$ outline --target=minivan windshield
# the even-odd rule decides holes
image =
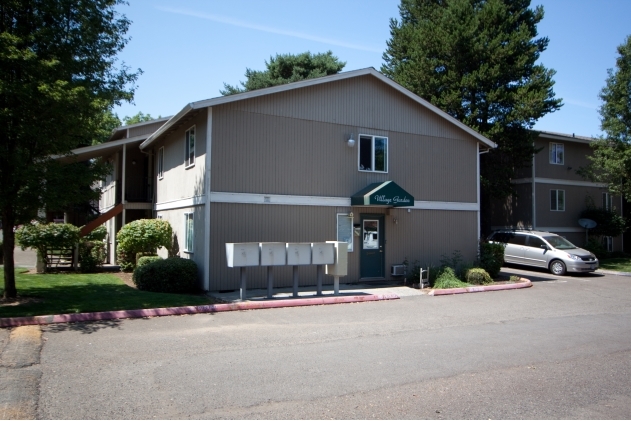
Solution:
[[[551,235],[553,236],[545,236],[542,238],[546,241],[552,246],[557,249],[564,250],[578,248],[570,242],[564,238],[556,235]]]

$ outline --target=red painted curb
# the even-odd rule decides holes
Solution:
[[[351,303],[400,299],[397,294],[379,294],[377,295],[347,296],[322,297],[299,299],[292,299],[272,301],[254,301],[235,303],[195,306],[148,309],[98,312],[39,316],[27,317],[0,318],[0,327],[12,327],[28,325],[37,325],[57,323],[65,323],[104,320],[163,316],[233,311],[317,305]]]
[[[498,285],[480,286],[476,286],[463,288],[441,289],[436,289],[429,292],[428,295],[432,295],[436,296],[441,295],[450,295],[468,293],[503,290],[518,289],[532,287],[532,282],[525,278],[520,278],[519,283]]]

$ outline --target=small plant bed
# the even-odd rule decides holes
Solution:
[[[600,260],[599,265],[600,269],[615,271],[620,272],[631,272],[631,258],[613,258],[609,259]]]
[[[67,273],[45,274],[32,274],[25,270],[16,270],[16,284],[18,292],[18,299],[13,301],[0,300],[0,318],[77,313],[104,311],[126,310],[203,305],[221,303],[220,300],[201,294],[175,294],[141,291],[130,287],[118,276],[108,273],[87,274]],[[4,291],[0,287],[0,294]]]

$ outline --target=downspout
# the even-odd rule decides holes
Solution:
[[[480,155],[488,153],[491,150],[489,149],[480,152],[480,144],[478,143],[476,144],[477,154],[476,172],[477,188],[477,208],[478,206],[477,214],[478,236],[478,245],[481,238],[481,200],[480,177]]]
[[[123,203],[122,219],[121,228],[125,225],[126,221],[126,206],[125,208],[126,201],[125,196],[126,198],[126,144],[123,144],[122,170],[121,200],[122,205]]]
[[[535,155],[533,152],[532,161],[532,167],[531,172],[532,182],[531,180],[532,186],[532,218],[531,216],[532,222],[532,229],[535,230],[537,229],[536,212],[536,184],[535,179],[536,175],[535,166]],[[533,145],[534,148],[534,142]]]
[[[203,256],[203,280],[204,290],[209,291],[210,289],[211,239],[211,209],[211,170],[212,124],[212,108],[208,106],[207,111],[206,153],[205,156],[205,175],[204,192],[205,196],[204,215],[204,248],[205,252]]]

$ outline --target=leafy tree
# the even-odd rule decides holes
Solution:
[[[135,115],[131,116],[127,116],[123,118],[123,121],[125,125],[129,125],[150,121],[161,118],[160,114],[159,116],[155,118],[153,117],[149,114],[145,114],[141,112],[139,112]]]
[[[116,57],[128,41],[125,35],[131,22],[116,10],[124,0],[104,0],[80,2],[72,0],[3,0],[0,4],[0,208],[4,241],[4,298],[16,298],[13,252],[15,242],[14,227],[36,219],[38,208],[63,209],[67,204],[97,199],[100,192],[84,186],[90,186],[104,174],[104,167],[97,162],[63,164],[52,157],[68,155],[71,149],[92,144],[100,135],[107,114],[114,105],[133,99],[134,85],[140,71],[134,73],[123,64],[118,67]]]
[[[608,184],[609,190],[614,195],[624,196],[627,200],[631,200],[631,36],[627,36],[625,43],[617,47],[619,56],[616,60],[616,70],[608,69],[608,75],[605,86],[600,93],[600,97],[603,102],[599,110],[601,117],[601,128],[605,132],[605,136],[592,143],[594,154],[588,157],[592,160],[590,167],[581,169],[581,174],[593,180]]]
[[[232,86],[224,83],[224,90],[219,91],[223,95],[230,95],[258,89],[280,85],[307,79],[316,78],[339,73],[345,66],[347,62],[341,62],[330,50],[325,53],[313,54],[307,52],[296,55],[290,54],[278,55],[265,62],[266,70],[262,71],[253,70],[247,67],[245,75],[247,80],[240,83],[242,87]]]
[[[546,37],[537,38],[537,24],[543,19],[544,13],[542,6],[530,10],[530,0],[402,0],[399,8],[401,20],[391,19],[390,26],[391,37],[383,54],[384,64],[381,69],[383,73],[496,143],[499,147],[481,156],[481,182],[484,196],[483,204],[488,207],[490,198],[504,198],[514,193],[510,183],[516,169],[531,165],[532,155],[537,152],[532,144],[536,134],[530,131],[539,118],[560,108],[561,100],[554,97],[552,77],[556,72],[536,63],[549,41]]]

